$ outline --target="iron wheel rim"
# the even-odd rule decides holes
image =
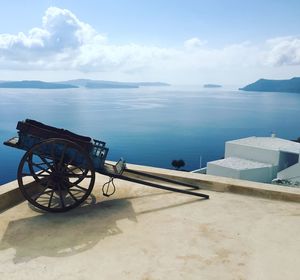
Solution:
[[[72,209],[78,206],[86,200],[90,194],[93,188],[95,180],[95,173],[93,164],[87,152],[77,144],[71,141],[57,138],[43,141],[35,145],[29,150],[24,155],[20,162],[18,169],[18,180],[19,188],[25,198],[34,206],[40,209],[51,212],[64,212]],[[79,167],[74,164],[79,156],[82,160],[82,166]],[[28,177],[34,185],[29,187],[23,178]],[[63,149],[60,155],[56,148],[61,146]],[[44,149],[51,151],[51,153],[43,153]],[[71,150],[73,152],[72,156],[68,156]]]

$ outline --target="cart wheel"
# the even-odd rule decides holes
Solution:
[[[93,188],[95,180],[95,173],[93,164],[87,152],[82,149],[79,145],[71,141],[63,139],[51,139],[40,142],[27,151],[21,160],[18,170],[18,182],[20,190],[26,199],[34,206],[43,210],[54,212],[62,212],[67,211],[78,206],[88,198]]]

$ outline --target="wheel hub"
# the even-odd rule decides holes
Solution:
[[[61,190],[66,190],[68,189],[68,185],[69,181],[68,180],[65,176],[63,172],[59,171],[53,171],[50,176],[50,180],[52,183],[52,189],[56,190],[63,189]]]
[[[51,180],[55,183],[59,183],[63,181],[64,177],[62,172],[56,171],[52,173],[51,176]]]

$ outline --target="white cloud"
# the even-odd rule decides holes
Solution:
[[[0,34],[0,56],[2,60],[9,62],[13,65],[26,62],[33,66],[39,67],[44,64],[46,68],[52,67],[56,65],[59,66],[59,62],[64,62],[67,58],[72,59],[78,52],[80,47],[85,44],[98,43],[103,43],[107,40],[105,37],[99,34],[89,25],[78,20],[76,16],[66,9],[61,9],[54,7],[47,8],[47,10],[43,18],[41,28],[34,28],[29,31],[27,36],[21,32],[17,35],[9,34]]]
[[[173,52],[172,50],[150,46],[145,46],[134,44],[120,45],[120,46],[108,44],[106,37],[98,33],[88,24],[80,21],[74,14],[67,10],[54,7],[49,7],[43,18],[41,28],[34,28],[28,32],[28,36],[21,32],[17,35],[9,34],[0,34],[0,68],[17,69],[27,69],[25,68],[46,70],[53,69],[80,70],[85,72],[102,71],[110,71],[114,69],[128,71],[149,64],[157,59],[163,60],[171,56]]]
[[[269,52],[267,53],[267,57],[266,62],[272,65],[278,66],[287,65],[300,65],[300,37],[296,37],[288,36],[290,37],[285,37],[275,38],[267,41],[267,45],[269,46]]]
[[[207,41],[202,40],[198,39],[200,38],[194,37],[190,39],[189,39],[184,42],[184,47],[188,50],[193,50],[197,49],[201,47],[207,43]]]
[[[110,44],[107,38],[96,31],[92,26],[79,20],[73,13],[68,10],[50,6],[43,17],[41,27],[32,28],[27,34],[22,33],[16,34],[0,34],[0,69],[10,70],[51,71],[55,70],[71,72],[87,73],[91,75],[102,71],[104,77],[108,72],[113,79],[124,78],[129,80],[140,79],[148,80],[153,79],[180,82],[191,82],[195,83],[203,81],[216,79],[221,82],[245,79],[254,75],[264,75],[279,66],[286,71],[287,67],[300,65],[300,37],[288,37],[271,39],[260,45],[244,42],[217,48],[210,48],[207,42],[196,37],[191,38],[185,41],[182,48],[166,48],[136,44],[130,44],[116,45]],[[279,76],[280,71],[276,70]]]

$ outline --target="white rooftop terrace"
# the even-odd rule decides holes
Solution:
[[[261,137],[251,136],[253,137],[249,137],[230,141],[227,141],[227,143],[230,143],[244,145],[254,147],[267,149],[277,151],[284,151],[286,152],[299,154],[300,152],[300,143],[299,143],[284,139],[275,137]]]
[[[227,158],[209,162],[210,163],[220,166],[224,167],[231,168],[238,170],[242,170],[267,167],[272,167],[272,165],[271,164],[263,163],[255,161],[239,158],[233,157],[229,157]]]

